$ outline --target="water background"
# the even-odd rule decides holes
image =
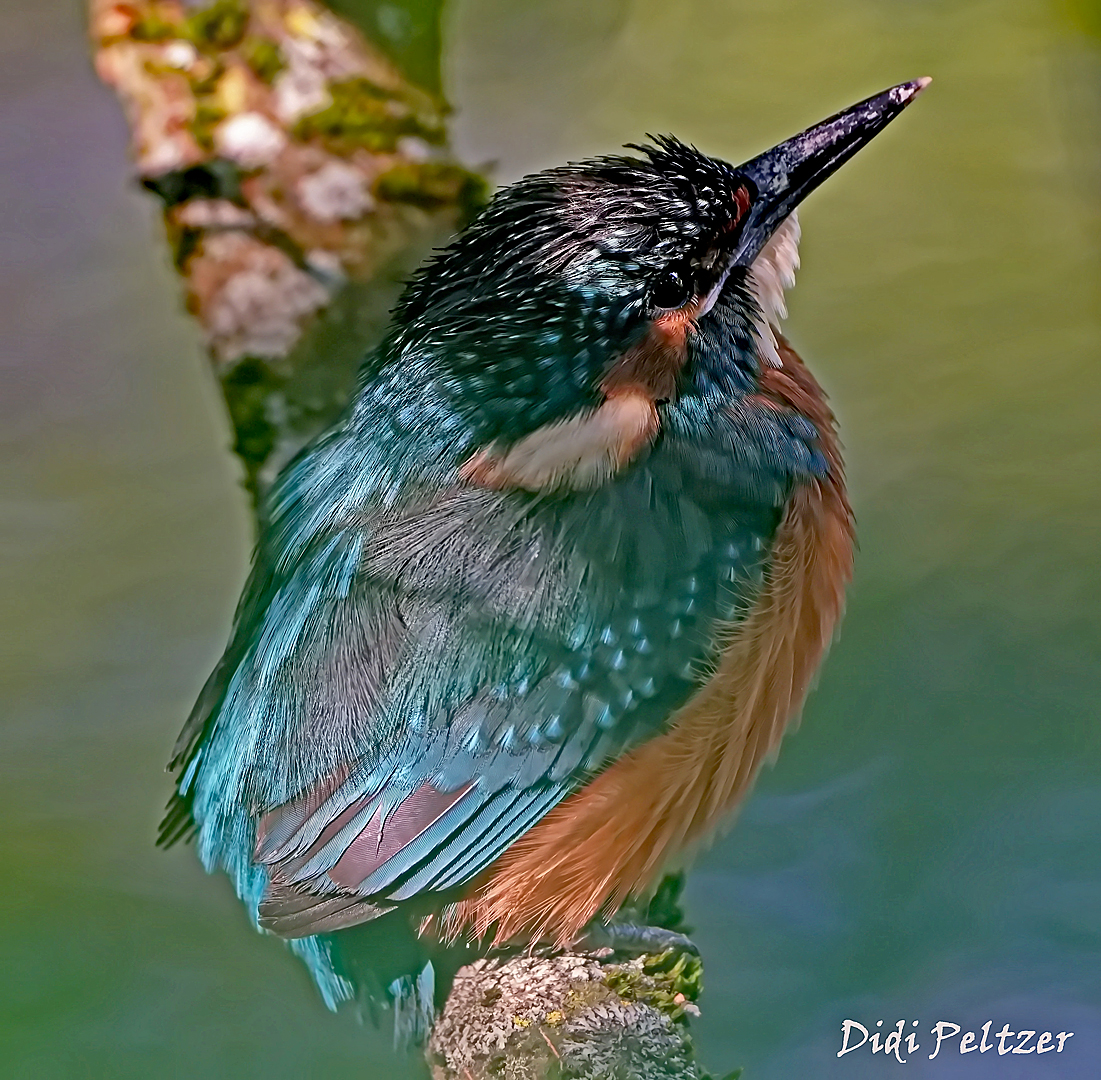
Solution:
[[[1049,1078],[1096,1077],[1101,1061],[1101,724],[1101,24],[1095,3],[906,0],[466,1],[453,5],[445,30],[445,74],[459,150],[470,162],[495,161],[499,180],[666,131],[738,161],[873,91],[927,73],[936,81],[912,109],[805,205],[800,284],[791,297],[790,336],[831,393],[843,426],[862,544],[846,622],[802,721],[733,829],[698,859],[688,887],[689,918],[707,964],[698,1045],[716,1073],[745,1064],[747,1080],[823,1077]],[[278,944],[252,933],[225,880],[205,876],[190,850],[154,851],[152,834],[169,786],[162,768],[181,722],[222,644],[246,564],[250,525],[222,413],[194,327],[183,314],[153,202],[127,184],[126,131],[114,98],[91,74],[76,0],[7,0],[0,9],[0,860],[0,1077],[407,1077],[419,1069],[389,1056],[387,1036],[323,1010],[303,970]],[[1074,1030],[1062,1056],[928,1055],[937,1019],[975,1028]],[[923,1050],[904,1067],[862,1051],[837,1060],[842,1019],[920,1022]]]

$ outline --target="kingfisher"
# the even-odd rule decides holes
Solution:
[[[700,844],[741,801],[801,706],[840,617],[853,562],[854,527],[834,418],[819,385],[778,328],[798,260],[797,204],[903,111],[929,80],[919,78],[872,96],[736,167],[669,136],[528,176],[499,191],[478,217],[411,279],[343,417],[287,466],[268,494],[259,540],[228,645],[186,722],[170,766],[178,775],[159,840],[193,836],[206,869],[226,871],[259,929],[287,940],[308,965],[328,1006],[362,995],[366,981],[430,1016],[433,968],[394,944],[569,947],[652,887],[669,865]]]

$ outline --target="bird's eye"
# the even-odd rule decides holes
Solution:
[[[680,307],[687,302],[693,292],[688,275],[680,269],[668,269],[658,276],[651,286],[651,302],[655,307],[665,309],[672,309]]]

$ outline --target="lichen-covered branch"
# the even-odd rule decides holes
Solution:
[[[591,949],[567,953],[544,952],[482,959],[459,970],[444,1009],[434,1027],[426,1053],[434,1080],[664,1080],[675,1077],[690,1080],[715,1080],[696,1059],[688,1021],[700,1011],[697,1004],[702,990],[703,963],[686,937],[681,902],[684,874],[666,875],[651,898],[628,905],[617,915],[645,937],[654,951],[631,958],[596,944],[605,932],[589,933]],[[722,1080],[737,1080],[742,1070],[726,1073]],[[659,949],[652,944],[660,939],[673,944]],[[622,941],[633,935],[613,934]]]
[[[486,181],[454,160],[447,149],[444,102],[414,85],[352,25],[309,0],[221,0],[196,10],[176,0],[91,0],[91,24],[97,72],[120,96],[129,121],[139,181],[163,200],[166,229],[188,304],[202,330],[225,394],[248,487],[256,496],[300,445],[332,420],[343,406],[365,351],[378,340],[403,278],[485,200]]]
[[[631,1078],[635,1080],[704,1080],[708,1075],[696,1061],[684,1018],[698,989],[699,958],[673,952],[611,964],[594,955],[519,956],[508,960],[481,960],[459,971],[444,1010],[433,1031],[428,1052],[434,1080],[543,1080],[547,1078]]]

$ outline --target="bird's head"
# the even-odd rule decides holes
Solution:
[[[472,444],[488,448],[467,471],[473,478],[506,484],[509,476],[489,466],[528,439],[526,455],[541,458],[543,469],[529,463],[518,486],[584,485],[614,469],[616,460],[654,437],[663,405],[686,395],[749,393],[761,366],[775,359],[767,322],[783,299],[777,283],[794,269],[797,229],[792,214],[799,202],[897,116],[929,81],[924,79],[899,85],[842,112],[736,167],[667,136],[633,148],[642,155],[601,157],[537,173],[501,190],[474,223],[419,274],[402,299],[390,352],[412,384],[429,382],[467,426]],[[545,461],[563,448],[545,449],[548,430],[575,447],[589,441],[600,461],[587,467]]]

